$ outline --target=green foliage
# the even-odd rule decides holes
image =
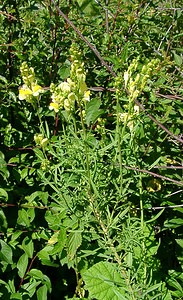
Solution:
[[[183,238],[182,233],[183,222],[182,215],[183,211],[181,195],[183,183],[182,176],[182,135],[183,97],[182,76],[183,72],[181,40],[182,34],[182,16],[181,1],[151,1],[147,3],[135,1],[56,1],[60,9],[51,1],[13,1],[5,0],[0,6],[1,53],[0,64],[0,202],[0,298],[5,299],[92,299],[167,300],[182,299]]]

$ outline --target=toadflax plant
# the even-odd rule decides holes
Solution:
[[[166,300],[167,290],[164,284],[154,275],[160,268],[158,259],[153,259],[159,248],[159,243],[155,238],[153,229],[144,218],[144,195],[143,178],[141,174],[132,175],[124,166],[132,163],[139,166],[140,156],[140,147],[138,143],[139,130],[138,126],[141,121],[139,106],[135,105],[134,100],[140,97],[159,65],[159,60],[154,59],[140,67],[139,58],[134,59],[122,76],[117,76],[114,81],[115,93],[114,97],[116,103],[113,124],[112,128],[107,127],[107,112],[99,107],[103,106],[100,99],[91,97],[86,82],[86,73],[78,46],[73,43],[70,50],[70,74],[63,82],[50,84],[50,99],[48,115],[56,120],[57,130],[53,133],[46,122],[39,118],[41,132],[34,135],[36,146],[34,150],[40,167],[37,173],[38,177],[45,189],[49,191],[50,201],[45,217],[48,226],[49,234],[45,232],[44,239],[48,242],[38,251],[37,256],[42,264],[50,265],[57,260],[60,268],[66,266],[73,269],[75,273],[76,283],[74,298],[106,300],[117,299],[131,300],[144,299],[162,299]],[[21,68],[22,77],[24,84],[19,91],[19,99],[31,103],[35,109],[44,90],[36,82],[33,68],[29,68],[24,62]],[[147,192],[158,191],[162,188],[158,180],[147,182]],[[140,213],[135,212],[131,201],[132,190],[139,202]],[[156,189],[149,189],[153,182],[159,184]],[[97,126],[91,126],[92,121]],[[158,218],[159,214],[154,219]]]

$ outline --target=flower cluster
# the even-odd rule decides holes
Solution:
[[[146,86],[154,70],[155,71],[157,69],[159,62],[159,60],[157,59],[153,59],[148,63],[144,65],[143,66],[140,72],[136,74],[136,71],[138,67],[138,61],[139,59],[138,58],[133,60],[128,69],[124,74],[125,89],[127,89],[129,94],[129,99],[132,101],[137,98],[144,89]]]
[[[58,86],[52,83],[50,86],[50,90],[52,94],[51,97],[52,101],[50,104],[49,108],[54,111],[57,112],[61,109],[65,109],[66,111],[70,112],[74,111],[75,107],[75,103],[78,103],[80,100],[80,103],[91,100],[90,99],[90,92],[87,87],[86,82],[86,74],[84,68],[84,63],[80,63],[80,57],[81,53],[80,53],[75,45],[72,45],[70,50],[72,63],[71,62],[70,78],[67,78],[66,82],[61,82]]]
[[[127,112],[121,113],[119,114],[119,118],[120,122],[126,123],[127,121],[127,126],[129,127],[130,131],[132,131],[134,127],[134,120],[137,116],[139,113],[139,106],[135,105],[133,108],[133,112],[130,113],[130,114]]]
[[[45,148],[46,147],[48,143],[48,139],[46,138],[41,134],[38,134],[34,135],[34,140],[37,146],[42,146],[40,147]]]
[[[25,100],[35,106],[35,101],[39,95],[39,94],[44,92],[43,88],[39,85],[37,83],[37,79],[36,81],[35,76],[34,69],[31,67],[29,68],[26,62],[23,62],[20,68],[22,78],[24,83],[22,87],[19,90],[19,99],[21,100]]]

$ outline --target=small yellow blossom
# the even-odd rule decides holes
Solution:
[[[82,98],[86,101],[90,101],[90,90],[88,90],[84,92],[84,97]]]
[[[154,178],[150,180],[149,181],[147,185],[147,191],[150,192],[156,192],[161,190],[161,183],[159,179]]]
[[[56,114],[59,110],[59,104],[54,102],[51,102],[49,106],[50,111],[51,110],[54,110]]]

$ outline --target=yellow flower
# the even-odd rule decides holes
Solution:
[[[27,87],[28,86],[24,84],[19,90],[19,98],[20,100],[24,100],[30,96],[32,95],[32,90],[31,89]]]
[[[32,92],[33,96],[37,97],[39,94],[44,92],[43,88],[39,85],[35,83],[33,84],[32,85]]]
[[[59,104],[57,103],[51,102],[49,106],[50,111],[51,110],[54,110],[56,114],[59,110]]]
[[[84,97],[82,98],[86,101],[90,101],[90,90],[88,90],[84,92]]]
[[[34,85],[33,83],[30,89],[25,83],[19,90],[19,99],[22,100],[27,100],[29,103],[31,99],[31,96],[37,97],[40,93],[44,92],[44,89],[43,91],[42,87],[35,83]]]
[[[70,86],[68,82],[64,82],[60,83],[58,87],[65,93],[69,93],[71,90]]]
[[[150,180],[149,181],[147,185],[147,191],[150,192],[156,192],[161,190],[161,183],[159,179],[154,178]]]

